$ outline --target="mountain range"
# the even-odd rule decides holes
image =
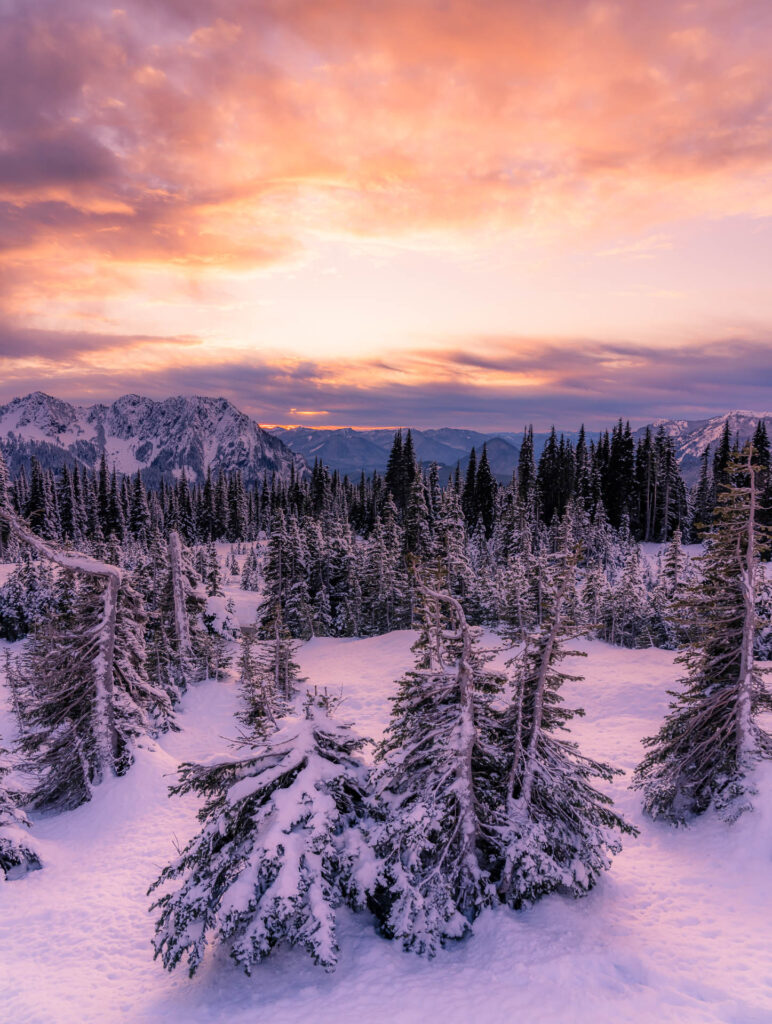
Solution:
[[[208,466],[228,472],[241,470],[247,485],[271,473],[288,479],[292,466],[304,473],[305,460],[225,399],[202,397],[175,397],[157,401],[135,395],[125,395],[109,405],[75,406],[37,391],[0,407],[0,438],[11,472],[35,454],[45,466],[79,463],[93,469],[105,453],[107,464],[128,475],[140,471],[150,485],[164,476],[179,476],[184,469],[190,479],[202,481]]]
[[[48,467],[79,463],[93,469],[105,453],[108,464],[125,474],[140,471],[151,486],[162,477],[179,476],[183,469],[191,480],[203,480],[207,466],[230,473],[240,469],[248,486],[270,473],[287,480],[293,469],[302,474],[316,460],[354,479],[362,472],[385,471],[394,437],[393,429],[378,429],[279,427],[267,430],[224,398],[178,396],[158,401],[135,395],[125,395],[109,405],[76,406],[37,391],[0,407],[0,443],[12,472],[35,455]],[[510,479],[518,460],[523,431],[484,432],[449,427],[411,431],[416,455],[422,464],[438,463],[443,481],[459,466],[464,475],[473,446],[478,455],[485,443],[492,471],[503,483]],[[743,442],[753,434],[760,419],[772,421],[772,413],[735,411],[705,419],[693,420],[680,419],[658,420],[650,425],[653,430],[661,428],[675,440],[678,458],[687,484],[696,481],[701,453],[707,445],[714,449],[728,420],[731,432]],[[534,448],[537,459],[550,433],[534,433]],[[641,426],[633,435],[640,440],[646,428]],[[577,432],[564,432],[574,442]]]
[[[356,430],[352,428],[312,429],[301,427],[277,427],[272,431],[293,450],[303,455],[310,465],[315,459],[352,477],[375,470],[384,473],[395,432],[389,429]],[[411,431],[417,458],[426,466],[436,461],[439,465],[444,480],[460,461],[462,476],[466,469],[473,446],[478,456],[485,442],[492,470],[501,482],[508,481],[517,465],[523,431],[489,433],[453,428]],[[691,485],[698,478],[700,457],[706,445],[714,449],[728,420],[732,436],[738,436],[742,444],[752,436],[760,419],[772,422],[772,414],[737,410],[705,419],[659,419],[648,425],[655,433],[660,427],[675,440],[677,456],[686,482]],[[549,436],[549,432],[534,432],[534,451],[537,461]],[[647,428],[643,426],[633,433],[636,442],[642,438]],[[561,431],[574,443],[579,435],[577,431]],[[599,434],[587,432],[588,441]]]
[[[772,412],[754,412],[742,410],[736,410],[705,419],[694,420],[676,419],[667,420],[663,419],[654,421],[650,426],[655,433],[661,427],[666,434],[674,438],[677,455],[682,474],[688,485],[696,482],[699,474],[700,457],[707,446],[713,452],[720,439],[727,421],[733,438],[738,437],[741,445],[752,437],[760,420],[768,422],[768,429],[772,427]],[[646,426],[634,431],[635,440],[639,440],[644,434]]]
[[[384,473],[396,431],[389,429],[373,429],[357,430],[352,428],[312,429],[301,427],[277,427],[272,431],[294,451],[302,454],[310,465],[315,459],[352,477],[358,476],[362,471]],[[417,458],[425,466],[437,462],[443,481],[460,463],[461,474],[465,473],[473,446],[478,457],[483,445],[487,444],[487,452],[492,471],[500,481],[507,483],[517,465],[523,431],[486,433],[465,429],[446,427],[426,430],[412,429],[411,434]],[[538,457],[548,437],[548,433],[534,434],[534,448]],[[566,435],[575,441],[577,434],[570,432]]]

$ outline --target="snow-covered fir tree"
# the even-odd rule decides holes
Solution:
[[[361,828],[367,797],[367,773],[359,753],[364,743],[346,723],[335,719],[330,699],[309,693],[298,716],[284,719],[245,756],[208,765],[182,764],[173,794],[196,793],[207,801],[198,815],[203,828],[161,874],[151,891],[177,880],[177,887],[162,894],[153,906],[160,910],[154,943],[156,954],[171,971],[184,956],[191,976],[201,963],[208,941],[224,947],[247,974],[279,944],[303,947],[315,962],[331,971],[337,963],[336,911],[340,906],[363,907],[365,900],[364,880],[372,873],[371,855]]]
[[[209,597],[221,596],[224,594],[223,587],[223,580],[222,571],[214,542],[209,542],[205,547],[202,570],[200,574],[204,581],[206,592]]]
[[[50,564],[46,560],[32,558],[28,552],[24,552],[20,561],[0,589],[0,637],[12,641],[21,639],[56,613],[59,605],[65,595],[56,585],[55,577]]]
[[[594,562],[586,567],[582,581],[580,597],[581,620],[590,635],[605,638],[606,624],[611,618],[610,606],[611,602],[611,591],[606,570],[600,562]]]
[[[238,667],[242,704],[238,717],[250,733],[262,735],[266,730],[275,725],[278,719],[288,713],[299,687],[306,680],[299,677],[299,665],[293,660],[297,644],[284,632],[265,640],[259,640],[257,626],[242,627]]]
[[[685,592],[694,585],[695,579],[693,568],[690,560],[683,548],[681,531],[676,529],[671,540],[660,554],[657,581],[651,595],[652,609],[655,622],[657,645],[669,649],[677,649],[689,640],[689,623],[682,613],[682,603]]]
[[[502,580],[501,625],[503,634],[508,638],[515,641],[524,640],[528,630],[535,622],[535,603],[531,580],[529,551],[513,551],[505,568]]]
[[[20,795],[9,788],[7,777],[10,771],[10,767],[7,761],[7,752],[0,745],[0,877],[10,880],[20,878],[29,871],[39,869],[42,865],[40,856],[29,836],[29,821],[20,806]]]
[[[232,660],[231,642],[233,638],[233,630],[226,628],[233,623],[226,613],[226,621],[222,622],[216,611],[203,611],[202,617],[204,628],[201,647],[206,678],[221,679]]]
[[[145,641],[148,677],[158,686],[165,690],[174,706],[188,685],[205,677],[208,639],[204,618],[206,603],[203,586],[193,566],[190,552],[184,548],[177,531],[170,531],[168,542],[163,539],[157,527],[151,527],[148,550],[131,576],[131,583],[144,597],[146,609]]]
[[[293,636],[306,639],[313,635],[313,614],[308,589],[307,563],[305,545],[294,517],[288,522],[283,512],[279,509],[272,519],[263,577],[263,600],[261,606],[261,625],[266,634],[273,631],[276,623],[289,630]]]
[[[423,588],[423,626],[416,646],[416,665],[400,682],[389,726],[378,750],[374,780],[381,818],[372,835],[380,861],[379,885],[372,896],[385,934],[400,941],[404,948],[431,955],[447,940],[462,937],[478,914],[496,901],[495,889],[486,867],[483,849],[483,825],[490,812],[496,769],[492,739],[495,727],[490,701],[503,680],[487,668],[459,601],[447,594]]]
[[[609,782],[619,772],[608,765],[583,755],[574,741],[563,735],[570,720],[584,711],[566,706],[561,690],[565,683],[580,681],[582,677],[566,673],[560,666],[564,658],[578,654],[564,645],[577,634],[567,609],[567,599],[573,591],[576,562],[574,553],[567,549],[551,557],[543,582],[543,622],[529,632],[524,650],[511,661],[512,701],[501,717],[500,749],[502,757],[501,788],[493,825],[486,830],[500,898],[516,908],[556,891],[578,896],[585,894],[610,865],[611,856],[621,848],[617,833],[636,833],[613,809],[611,799],[593,786],[595,780]]]
[[[247,553],[241,575],[240,585],[242,590],[249,591],[258,591],[260,587],[259,563],[255,546],[251,546]]]
[[[767,531],[758,524],[757,472],[750,445],[742,458],[729,459],[705,554],[699,558],[700,576],[684,596],[683,606],[688,615],[693,640],[677,660],[686,669],[659,734],[644,741],[649,750],[636,772],[634,784],[643,791],[644,809],[654,817],[681,824],[713,807],[730,823],[751,806],[754,793],[753,769],[760,759],[772,756],[772,737],[757,720],[758,713],[772,708],[772,701],[754,657],[757,603],[760,583],[759,552]]]
[[[607,621],[606,638],[610,643],[628,647],[636,647],[644,639],[644,646],[651,646],[651,636],[649,629],[652,618],[652,611],[643,562],[639,550],[631,546],[623,566],[611,588],[610,594],[606,604]]]
[[[28,639],[13,668],[13,686],[20,714],[20,745],[25,769],[33,774],[36,783],[30,794],[31,806],[49,809],[70,809],[89,799],[94,785],[102,781],[107,770],[122,775],[132,763],[134,741],[143,734],[155,734],[171,725],[172,707],[168,692],[148,680],[144,642],[144,608],[141,598],[125,579],[118,590],[114,621],[106,639],[104,613],[108,583],[96,576],[73,577],[70,584],[74,597],[69,611],[53,618]],[[112,644],[112,651],[105,651],[105,642]],[[111,668],[104,672],[106,660]]]

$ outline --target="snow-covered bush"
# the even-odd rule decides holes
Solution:
[[[207,800],[199,815],[203,827],[151,887],[151,892],[177,878],[182,883],[152,904],[162,912],[156,924],[155,953],[171,971],[185,956],[191,976],[200,965],[209,938],[227,947],[232,957],[247,973],[279,944],[301,945],[318,964],[332,970],[337,962],[336,909],[343,904],[361,908],[366,896],[359,872],[369,869],[369,852],[359,824],[365,809],[367,774],[358,753],[364,742],[345,724],[332,719],[329,699],[309,695],[299,716],[286,719],[245,757],[208,765],[184,764],[180,769],[180,782],[170,790],[177,795],[193,791]]]

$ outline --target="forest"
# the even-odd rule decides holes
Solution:
[[[648,431],[637,445],[621,419],[611,433],[575,445],[553,431],[537,463],[531,429],[525,431],[517,471],[505,486],[492,477],[485,448],[446,481],[416,461],[409,432],[396,431],[386,474],[348,480],[317,463],[304,475],[267,479],[248,491],[239,474],[208,473],[201,483],[180,475],[149,491],[141,475],[121,476],[103,460],[97,471],[43,469],[35,459],[12,480],[0,455],[0,561],[13,566],[0,590],[0,636],[15,645],[6,649],[5,677],[19,738],[0,763],[0,873],[10,882],[46,865],[34,842],[35,820],[83,806],[105,780],[130,772],[142,741],[179,729],[178,706],[191,685],[235,672],[240,694],[239,735],[228,758],[182,764],[169,794],[198,796],[200,829],[172,858],[151,887],[155,954],[170,971],[183,961],[194,975],[211,944],[222,946],[247,973],[279,945],[298,945],[328,971],[338,962],[338,909],[369,912],[380,936],[427,956],[467,934],[482,911],[501,904],[518,912],[552,893],[578,897],[591,891],[636,828],[615,807],[605,789],[620,769],[583,752],[571,735],[571,721],[582,714],[561,692],[572,676],[563,665],[580,637],[593,637],[620,648],[676,650],[681,672],[666,715],[631,780],[648,815],[678,827],[711,809],[730,825],[754,805],[754,767],[772,754],[762,717],[772,706],[761,664],[772,651],[772,596],[764,574],[772,512],[770,449],[764,422],[743,446],[726,430],[714,452],[704,451],[699,482],[689,491],[666,433]],[[398,681],[387,730],[370,757],[335,696],[299,675],[297,647],[312,637],[366,637],[414,629],[414,665]],[[224,581],[258,595],[255,620],[239,626]],[[481,639],[483,629],[494,632],[507,657],[501,669]]]

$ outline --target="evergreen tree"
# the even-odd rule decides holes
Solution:
[[[313,633],[313,614],[308,588],[307,550],[295,519],[291,516],[288,524],[283,511],[279,509],[273,516],[264,571],[263,599],[259,611],[262,635],[269,636],[274,633],[274,626],[278,623],[280,629],[287,629],[292,635],[308,639]],[[338,549],[348,550],[348,538],[343,538]],[[339,585],[342,591],[344,585],[341,581]],[[345,567],[340,571],[346,573]]]
[[[205,556],[202,574],[207,595],[209,597],[224,596],[222,573],[214,542],[210,542],[206,545],[205,552]]]
[[[54,575],[48,563],[41,560],[34,560],[26,552],[0,589],[0,637],[12,642],[22,638],[48,621],[59,609],[63,596],[60,588],[56,586]]]
[[[536,483],[536,471],[534,455],[533,428],[531,424],[524,432],[519,455],[517,473],[519,498],[526,505],[532,498]]]
[[[724,424],[721,438],[714,452],[713,465],[713,476],[716,498],[721,494],[721,488],[729,484],[729,465],[732,453],[731,433],[728,418]]]
[[[635,461],[634,444],[629,422],[624,427],[621,418],[612,432],[608,452],[604,485],[604,496],[608,517],[613,526],[619,527],[625,515],[629,518],[634,506],[635,480]]]
[[[246,539],[248,516],[248,509],[246,493],[241,472],[237,471],[232,479],[229,487],[228,502],[228,520],[227,535],[229,540],[233,541]]]
[[[19,805],[18,795],[8,788],[7,777],[10,769],[6,761],[6,751],[0,747],[0,875],[9,880],[20,878],[29,871],[39,869],[42,865],[40,856],[33,843],[28,837],[29,821]]]
[[[388,461],[385,477],[385,483],[393,498],[395,504],[398,509],[404,510],[406,499],[403,442],[401,429],[395,433]]]
[[[637,831],[612,810],[610,799],[592,786],[593,779],[608,781],[621,772],[581,754],[576,743],[560,736],[572,718],[584,711],[565,708],[561,690],[565,683],[582,679],[568,674],[558,667],[565,658],[580,653],[566,650],[563,644],[577,634],[566,614],[566,601],[574,589],[575,555],[565,550],[551,562],[544,623],[530,633],[524,651],[513,660],[513,699],[502,718],[502,742],[506,764],[495,826],[488,831],[500,897],[512,907],[520,907],[556,890],[580,896],[593,887],[602,871],[610,867],[610,855],[621,849],[613,831],[633,834]]]
[[[712,520],[712,513],[716,503],[715,491],[709,468],[710,445],[706,445],[701,457],[699,482],[695,493],[692,523],[692,532],[695,539],[701,541],[710,527]]]
[[[140,597],[125,579],[118,590],[113,639],[114,649],[108,691],[101,670],[100,635],[104,627],[105,582],[95,575],[78,578],[71,612],[50,621],[29,638],[16,666],[21,702],[21,746],[25,768],[37,777],[29,802],[36,808],[69,809],[89,800],[93,786],[103,779],[103,745],[109,742],[111,769],[120,776],[128,769],[133,759],[132,747],[137,737],[170,726],[172,705],[167,694],[147,679],[144,643],[144,609]]]
[[[182,764],[173,794],[196,793],[207,801],[198,815],[203,827],[154,883],[151,892],[170,880],[181,880],[177,890],[163,894],[152,906],[162,911],[156,925],[155,952],[170,971],[185,957],[192,976],[202,961],[209,936],[229,950],[231,956],[247,973],[281,944],[302,946],[317,963],[332,971],[337,961],[336,910],[340,905],[362,907],[365,893],[357,875],[362,862],[369,860],[360,822],[364,812],[367,787],[366,771],[357,753],[365,742],[330,716],[331,700],[309,695],[300,716],[285,720],[245,757],[207,765]]]
[[[473,529],[477,522],[479,512],[477,492],[477,461],[475,447],[471,448],[462,499],[462,507],[469,531]]]
[[[611,592],[606,572],[602,564],[596,561],[587,567],[584,577],[580,602],[582,620],[588,632],[594,635],[605,638],[606,621],[610,619]]]
[[[433,543],[429,518],[429,511],[427,501],[427,491],[421,470],[417,469],[410,485],[406,508],[404,538],[406,554],[414,559],[423,562],[431,556]]]
[[[772,738],[756,721],[759,711],[772,708],[772,702],[754,660],[753,648],[759,581],[758,556],[764,532],[756,521],[758,497],[753,451],[749,445],[746,463],[730,459],[720,473],[725,479],[714,516],[714,531],[700,561],[701,575],[683,600],[694,634],[693,642],[677,660],[686,668],[681,690],[672,693],[671,709],[658,735],[644,741],[649,751],[636,772],[635,785],[643,790],[645,811],[679,825],[712,806],[730,822],[750,807],[755,788],[750,773],[759,759],[772,756]]]
[[[240,585],[242,590],[249,591],[258,591],[260,588],[259,564],[256,550],[253,546],[249,548],[241,574],[241,580]]]
[[[559,516],[562,511],[560,507],[561,495],[561,482],[560,478],[561,470],[556,431],[553,425],[539,460],[537,480],[539,491],[541,510],[544,522],[550,523],[555,515]]]
[[[148,675],[155,685],[167,693],[172,704],[176,704],[189,683],[201,680],[206,676],[206,660],[209,638],[204,622],[206,603],[200,578],[193,567],[189,551],[183,548],[178,532],[170,531],[169,540],[166,544],[157,529],[151,528],[151,541],[148,554],[132,575],[132,583],[143,595],[146,606],[145,644]]]
[[[525,639],[528,630],[535,622],[534,596],[531,584],[530,563],[530,552],[512,553],[505,570],[503,580],[504,596],[502,606],[502,631],[505,637],[515,642],[519,642]]]
[[[365,555],[361,593],[367,632],[376,634],[407,626],[408,582],[403,555],[403,536],[397,520],[397,511],[389,494],[382,513],[377,517],[368,543]]]
[[[132,495],[130,525],[132,536],[141,541],[145,541],[149,535],[151,520],[146,489],[142,480],[141,474],[137,472],[134,479]]]
[[[765,527],[772,527],[772,465],[769,440],[765,420],[759,419],[752,441],[755,462],[758,468],[757,473],[757,486],[759,497],[759,505],[757,516],[759,523]],[[766,561],[770,556],[769,549],[762,551],[762,556]]]
[[[464,601],[472,589],[472,571],[469,559],[464,516],[459,495],[453,488],[448,488],[442,495],[436,522],[437,543],[435,552],[436,562],[436,583],[450,594]]]
[[[57,489],[57,502],[62,539],[81,541],[82,535],[79,519],[78,502],[76,498],[73,480],[66,463],[62,468]]]
[[[496,501],[498,486],[490,468],[487,451],[487,445],[484,443],[477,471],[475,486],[475,497],[477,512],[485,533],[486,538],[490,538],[493,531]]]
[[[587,447],[584,424],[581,424],[575,450],[575,481],[574,494],[580,506],[589,513],[592,509],[591,464],[590,454]]]
[[[257,649],[256,627],[244,627],[241,631],[240,653],[238,661],[238,668],[242,707],[237,716],[247,730],[248,734],[254,737],[263,737],[270,728],[275,728],[277,719],[287,712],[289,705],[286,700],[287,692],[294,693],[294,679],[290,679],[289,687],[281,678],[283,668],[286,676],[297,676],[297,667],[291,659],[291,650],[285,659],[283,651],[275,652],[273,657],[262,657]]]
[[[629,647],[635,647],[643,633],[648,635],[647,631],[651,621],[652,613],[640,552],[633,547],[627,555],[623,568],[612,588],[607,605],[607,610],[610,620],[607,639],[613,644]]]
[[[8,470],[6,460],[0,442],[0,508],[11,506],[11,488]],[[3,558],[7,552],[11,536],[9,524],[0,516],[0,558]]]
[[[29,494],[25,509],[25,515],[32,529],[41,536],[49,540],[56,538],[55,519],[51,493],[46,480],[45,474],[37,457],[31,456],[31,474]]]
[[[461,937],[481,910],[495,902],[495,893],[482,858],[482,832],[493,770],[488,738],[492,731],[491,695],[500,687],[500,677],[486,670],[460,603],[446,594],[424,589],[425,613],[422,631],[414,649],[417,654],[416,667],[401,680],[386,737],[378,750],[375,779],[382,819],[373,836],[380,863],[379,884],[372,898],[386,935],[399,939],[405,948],[432,955],[445,939]],[[448,608],[452,628],[448,630],[442,607]]]
[[[652,603],[658,622],[658,635],[659,645],[669,649],[675,649],[688,641],[689,635],[689,623],[682,615],[682,605],[686,590],[695,583],[689,560],[682,546],[682,536],[680,530],[676,530],[666,549],[661,553],[657,583],[652,596]]]

